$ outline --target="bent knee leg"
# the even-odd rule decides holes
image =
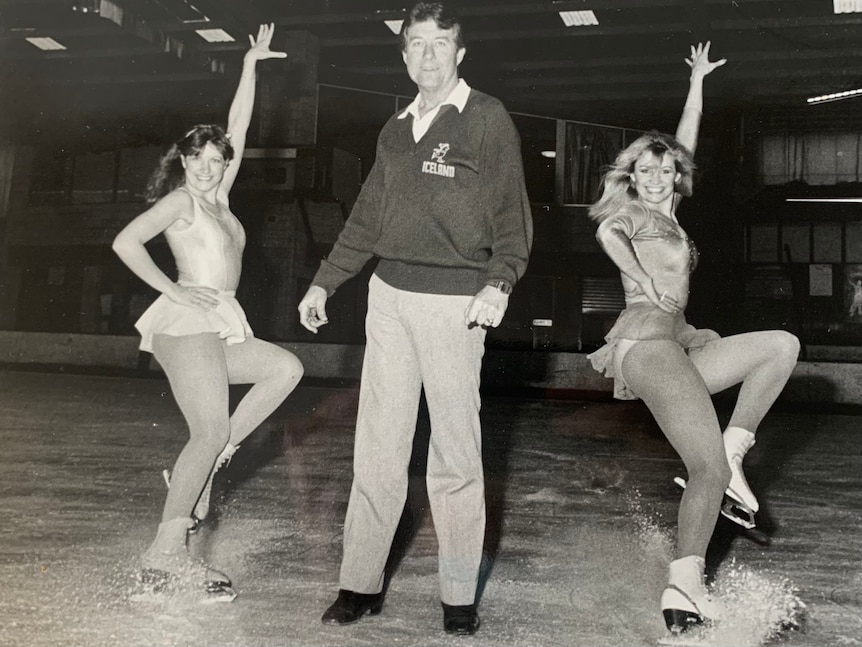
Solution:
[[[215,414],[198,416],[194,423],[189,423],[191,437],[195,440],[209,448],[215,448],[216,454],[222,450],[230,438],[230,422],[226,412],[221,415]]]
[[[772,345],[776,356],[781,357],[795,362],[798,357],[801,345],[799,339],[793,334],[786,331],[774,331],[772,339]]]
[[[721,497],[729,485],[731,478],[731,469],[723,453],[721,456],[713,460],[707,462],[703,461],[693,465],[686,465],[689,478],[689,484],[701,487],[716,497]]]
[[[276,365],[273,372],[273,379],[278,380],[283,386],[285,390],[292,390],[298,383],[304,374],[304,367],[301,361],[294,355],[288,351],[284,351]]]

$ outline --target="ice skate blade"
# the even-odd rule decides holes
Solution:
[[[693,627],[704,625],[704,619],[699,613],[692,611],[677,609],[663,609],[663,614],[667,628],[675,637],[686,632]]]
[[[720,513],[730,520],[746,529],[753,529],[756,525],[754,518],[754,512],[742,503],[730,495],[726,492],[721,506]],[[675,477],[674,482],[685,490],[686,485],[686,481],[680,477]]]
[[[224,603],[233,601],[237,596],[237,592],[234,590],[229,582],[217,581],[209,581],[206,586],[206,595],[202,602],[206,604]]]
[[[181,585],[179,579],[171,573],[163,570],[151,568],[145,568],[139,574],[138,580],[141,590],[135,597],[139,599],[145,599],[149,596],[175,593],[190,587]],[[237,596],[237,592],[233,589],[230,581],[218,579],[216,580],[209,580],[204,583],[203,590],[204,596],[201,602],[208,603],[232,602]],[[196,585],[191,589],[201,590]]]
[[[709,639],[697,633],[683,633],[679,634],[660,637],[656,644],[660,647],[705,647],[711,645]]]
[[[721,508],[722,515],[746,529],[754,529],[756,525],[754,519],[754,512],[749,508],[740,502],[726,495]]]

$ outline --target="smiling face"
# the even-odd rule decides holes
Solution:
[[[181,157],[182,164],[185,170],[185,181],[189,187],[201,193],[205,193],[218,187],[223,177],[228,162],[220,151],[211,142],[207,142],[199,152]]]
[[[631,182],[640,200],[646,203],[652,208],[657,210],[669,216],[672,209],[675,183],[679,181],[681,174],[677,171],[674,157],[667,151],[660,157],[651,151],[647,151],[638,158],[630,175]]]
[[[426,20],[411,25],[405,34],[403,57],[409,75],[421,91],[431,92],[447,95],[458,83],[457,68],[464,56],[466,49],[457,45],[455,29],[441,29],[434,20]]]

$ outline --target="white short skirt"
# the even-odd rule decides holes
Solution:
[[[163,294],[150,306],[134,325],[141,335],[140,349],[151,353],[153,336],[159,334],[174,336],[184,336],[209,332],[217,334],[230,345],[240,343],[254,335],[242,308],[236,299],[234,291],[222,291],[216,295],[220,302],[217,307],[207,310],[178,304]]]

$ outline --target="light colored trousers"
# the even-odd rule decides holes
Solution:
[[[481,454],[480,404],[479,385],[486,330],[479,327],[468,328],[463,318],[472,297],[415,293],[397,290],[373,275],[369,287],[365,358],[362,372],[354,454],[354,478],[345,522],[343,559],[339,587],[361,593],[381,592],[385,565],[406,500],[409,466],[421,392],[423,385],[432,428],[428,458],[427,489],[437,537],[441,602],[452,605],[474,604],[483,545],[485,522],[484,478]]]

